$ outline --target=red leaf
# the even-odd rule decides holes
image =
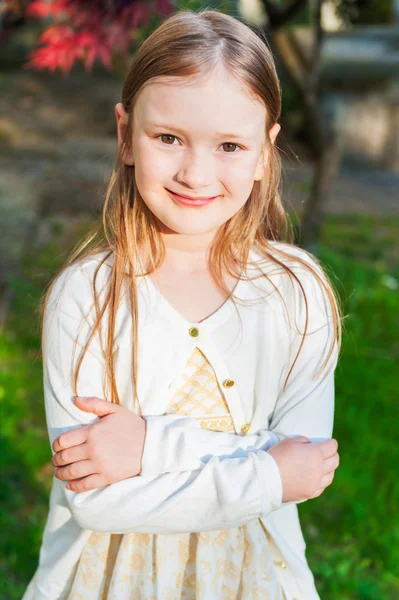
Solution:
[[[91,71],[96,57],[96,53],[95,49],[92,47],[88,49],[86,54],[85,65],[85,69],[89,71]]]
[[[26,14],[31,17],[42,18],[46,18],[50,16],[57,17],[63,12],[67,11],[66,3],[65,0],[56,0],[48,2],[41,0],[33,0],[27,8]]]
[[[100,58],[104,66],[109,69],[112,65],[111,61],[112,55],[112,48],[104,33],[104,32],[97,33],[86,31],[76,36],[76,43],[77,47],[83,50],[83,54],[86,56],[85,67],[90,70],[96,57]]]
[[[52,14],[52,7],[50,3],[46,3],[41,0],[35,0],[27,7],[26,14],[29,17],[45,18]]]
[[[29,56],[29,60],[24,66],[24,68],[30,68],[38,70],[47,69],[53,71],[58,68],[67,75],[74,64],[75,60],[82,57],[82,49],[77,46],[74,39],[66,40],[54,43],[46,47],[40,48],[32,52]]]
[[[44,18],[51,16],[56,20],[63,13],[67,20],[67,24],[63,22],[56,23],[47,28],[39,38],[39,43],[45,45],[31,53],[24,68],[45,69],[53,70],[59,68],[65,73],[69,72],[73,65],[75,60],[83,60],[86,70],[90,70],[97,57],[108,71],[112,66],[112,55],[118,50],[122,55],[127,53],[129,45],[134,38],[137,27],[142,24],[147,25],[154,11],[157,10],[163,14],[174,11],[174,7],[170,0],[157,0],[151,3],[137,1],[120,10],[105,9],[105,2],[91,2],[80,0],[34,0],[29,7],[29,12],[33,15]]]
[[[39,38],[39,43],[46,44],[51,44],[61,42],[73,37],[75,33],[72,28],[66,25],[52,25],[43,32]]]

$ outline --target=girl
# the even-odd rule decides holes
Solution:
[[[119,152],[104,204],[104,238],[91,249],[89,237],[53,282],[45,298],[43,330],[44,382],[46,417],[56,471],[38,566],[22,600],[232,599],[313,600],[319,598],[307,560],[296,504],[320,495],[332,481],[339,462],[336,440],[331,439],[334,407],[334,374],[340,343],[340,313],[332,286],[314,256],[284,240],[288,222],[278,194],[280,159],[274,144],[279,130],[280,88],[271,54],[262,39],[240,21],[216,11],[180,11],[166,20],[141,46],[132,61],[116,111]]]

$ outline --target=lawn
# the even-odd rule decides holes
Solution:
[[[338,439],[341,462],[333,483],[320,497],[299,506],[300,515],[307,546],[307,558],[315,576],[317,586],[322,600],[393,600],[399,598],[399,487],[397,469],[399,462],[398,426],[399,416],[397,363],[399,356],[398,289],[399,283],[398,219],[346,216],[328,216],[324,226],[319,256],[327,268],[342,298],[346,315],[342,354],[336,373],[336,404],[334,437]],[[25,260],[20,275],[13,280],[14,296],[8,321],[0,341],[0,359],[2,366],[0,385],[2,428],[2,473],[0,526],[2,531],[2,549],[0,567],[0,596],[12,600],[20,600],[27,584],[36,567],[42,532],[46,517],[53,469],[50,463],[51,453],[46,431],[42,389],[38,303],[50,278],[64,262],[69,251],[88,228],[90,219],[71,223],[52,219],[50,242],[35,248]]]

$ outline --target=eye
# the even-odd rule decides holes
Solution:
[[[158,139],[161,138],[172,138],[177,139],[175,135],[174,137],[172,134],[161,134],[155,137]],[[169,145],[173,145],[173,143],[171,144],[166,144]]]
[[[229,143],[224,143],[223,146],[235,146],[236,148],[240,148],[241,150],[241,147],[234,143],[233,143],[227,142]],[[229,153],[236,153],[236,151],[232,151],[234,152],[226,152]]]

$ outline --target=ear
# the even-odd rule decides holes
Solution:
[[[270,130],[269,134],[271,142],[274,145],[276,139],[279,132],[280,132],[281,128],[280,124],[276,123],[275,123]]]
[[[255,173],[254,180],[257,181],[261,180],[263,177],[267,166],[269,153],[266,144],[265,144],[262,149],[260,157]],[[276,122],[272,127],[269,132],[270,141],[274,145],[276,139],[278,134],[282,127]]]
[[[125,135],[128,121],[128,114],[124,108],[122,103],[118,103],[115,107],[115,112],[117,123],[117,129],[118,145],[121,150],[123,140]],[[122,158],[123,162],[127,165],[133,166],[134,162],[132,150],[129,153],[125,148]]]

